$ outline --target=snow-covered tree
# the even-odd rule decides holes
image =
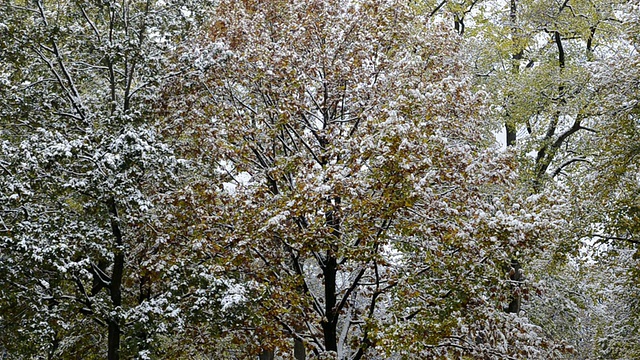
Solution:
[[[626,236],[614,229],[621,199],[630,199],[622,189],[634,181],[633,161],[621,161],[620,155],[628,159],[630,134],[634,132],[629,114],[637,97],[635,92],[637,53],[632,40],[637,32],[636,8],[628,1],[564,1],[552,2],[519,0],[515,1],[479,2],[488,5],[484,10],[470,14],[466,45],[475,62],[479,85],[494,97],[490,100],[495,117],[506,124],[507,144],[515,147],[521,154],[520,174],[531,179],[532,191],[564,197],[565,207],[558,217],[564,224],[554,237],[548,239],[541,257],[526,264],[529,279],[539,281],[541,295],[525,306],[525,312],[535,319],[551,337],[571,344],[576,348],[575,357],[582,358],[598,351],[598,334],[614,332],[601,330],[630,309],[623,302],[624,262],[629,260]],[[610,250],[622,257],[608,259],[599,255]],[[606,305],[602,305],[602,299],[616,293]],[[615,267],[609,272],[604,264]],[[625,246],[612,246],[616,242]],[[589,249],[595,243],[596,249]]]
[[[172,86],[179,93],[168,102],[181,109],[190,104],[192,110],[171,119],[173,137],[203,172],[192,190],[199,194],[191,205],[200,218],[194,242],[207,249],[228,274],[235,274],[246,309],[234,334],[266,359],[276,353],[301,359],[308,353],[318,357],[353,359],[392,356],[420,358],[461,354],[498,358],[518,356],[546,358],[557,349],[538,338],[535,327],[522,318],[504,313],[510,288],[503,265],[518,248],[525,254],[550,225],[534,209],[546,199],[516,190],[515,158],[492,147],[493,138],[486,114],[485,93],[471,91],[472,75],[464,65],[454,32],[405,1],[220,1],[201,47],[218,49],[203,65],[203,75],[183,79]],[[179,92],[186,88],[200,95],[186,98]]]
[[[10,358],[256,358],[394,359],[407,358],[634,358],[638,356],[638,213],[638,106],[640,9],[633,1],[445,0],[242,0],[130,0],[97,2],[85,0],[0,0],[0,353]],[[498,128],[506,133],[507,150],[493,144]]]
[[[33,355],[39,358],[145,358],[156,352],[161,345],[155,336],[180,323],[170,295],[178,287],[166,281],[172,262],[163,229],[168,221],[158,207],[178,183],[179,172],[183,166],[157,131],[154,117],[158,92],[163,83],[182,72],[185,67],[168,57],[200,20],[196,10],[204,8],[204,3],[152,1],[23,1],[5,0],[0,5],[0,225],[0,346],[16,357]]]

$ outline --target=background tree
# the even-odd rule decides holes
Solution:
[[[199,20],[195,10],[189,2],[124,1],[120,2],[32,1],[8,1],[1,2],[0,45],[1,70],[0,153],[0,245],[2,260],[0,264],[0,345],[16,356],[40,355],[50,358],[144,358],[161,353],[162,342],[157,337],[180,323],[170,296],[177,288],[168,278],[170,265],[175,261],[168,253],[163,229],[167,224],[157,206],[176,186],[181,164],[160,136],[153,117],[158,90],[164,82],[184,70],[169,59],[170,52]]]
[[[605,54],[597,65],[594,83],[598,84],[601,97],[598,108],[606,122],[597,123],[597,133],[592,143],[584,145],[593,153],[592,167],[582,169],[586,182],[573,184],[575,192],[592,211],[588,213],[592,226],[584,230],[581,235],[595,245],[594,255],[602,265],[605,276],[603,289],[597,293],[598,300],[604,310],[601,314],[594,347],[601,356],[613,358],[634,358],[640,353],[636,335],[638,311],[638,274],[637,270],[638,218],[637,140],[638,136],[638,82],[640,78],[638,71],[638,6],[631,3],[621,5],[620,27],[623,34],[615,46],[616,51]]]
[[[608,193],[595,193],[599,183],[617,183],[618,174],[604,182],[603,173],[614,174],[609,169],[617,163],[610,156],[620,129],[630,129],[617,121],[620,106],[608,107],[612,97],[609,89],[617,89],[634,77],[628,73],[612,77],[611,68],[625,68],[634,62],[634,50],[629,51],[629,40],[620,37],[633,27],[632,15],[621,17],[621,13],[634,14],[626,2],[563,1],[555,3],[528,1],[494,2],[493,11],[475,13],[473,27],[467,26],[471,50],[475,49],[478,78],[488,92],[498,97],[492,100],[494,113],[507,124],[507,145],[515,145],[522,155],[522,175],[530,178],[533,190],[565,198],[565,209],[558,220],[564,219],[564,230],[549,240],[540,260],[528,260],[529,279],[540,279],[544,294],[526,306],[526,311],[554,337],[568,342],[578,350],[575,357],[589,356],[599,347],[597,339],[603,326],[616,316],[598,306],[610,291],[611,274],[621,275],[625,271],[604,271],[607,260],[600,256],[604,248],[589,249],[595,243],[591,236],[611,224],[612,217],[600,201],[607,203],[618,196]],[[621,301],[617,298],[607,306],[612,308]],[[616,261],[609,263],[618,269],[620,264]],[[613,283],[624,282],[618,276]],[[615,292],[620,293],[622,287],[616,286]],[[554,302],[558,308],[549,307]]]

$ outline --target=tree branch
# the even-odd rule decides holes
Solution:
[[[443,0],[440,4],[438,4],[436,8],[429,14],[429,17],[432,17],[446,4],[447,0]]]
[[[569,165],[576,162],[585,162],[591,164],[593,164],[591,162],[583,157],[576,157],[566,161],[562,164],[553,172],[552,177],[555,177],[560,174],[563,169]]]
[[[589,234],[588,236],[592,237],[596,237],[602,239],[602,241],[608,241],[615,240],[628,242],[634,244],[640,244],[640,240],[637,240],[632,238],[628,238],[615,236],[611,236],[599,234]]]
[[[359,282],[366,270],[365,266],[357,273],[356,277],[351,285],[347,290],[339,303],[336,307],[336,313],[340,313],[346,304],[351,294],[359,284]],[[337,316],[335,321],[337,322]]]

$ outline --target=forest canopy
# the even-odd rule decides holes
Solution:
[[[4,359],[501,359],[628,359],[640,356],[638,332],[640,215],[638,161],[640,138],[640,7],[632,1],[446,0],[243,0],[101,0],[0,0],[0,356]]]

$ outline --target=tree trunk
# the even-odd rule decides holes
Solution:
[[[108,325],[108,360],[120,360],[120,353],[120,338],[119,334],[120,330],[119,323],[117,315],[109,316]]]
[[[306,351],[303,342],[295,338],[294,343],[294,356],[295,360],[306,360]]]
[[[520,69],[520,62],[523,57],[523,50],[521,49],[519,32],[517,25],[517,0],[510,0],[510,16],[512,36],[512,40],[514,44],[512,56],[512,73],[515,75],[519,73]],[[514,283],[521,280],[521,274],[519,260],[512,258],[510,262],[510,279],[512,283],[511,287],[512,293],[510,297],[510,302],[508,308],[506,309],[508,313],[518,313],[520,310],[521,297],[519,291],[516,291],[516,286]],[[506,143],[507,147],[516,145],[517,136],[517,128],[514,122],[507,121],[505,124],[506,134]]]
[[[151,281],[149,275],[141,275],[139,281],[140,281],[139,285],[138,304],[141,305],[146,301],[148,301],[151,297]],[[137,351],[144,351],[150,349],[149,334],[145,326],[142,326],[136,333],[137,347]]]
[[[510,266],[510,279],[512,282],[511,286],[512,292],[511,299],[507,311],[509,313],[519,313],[521,304],[521,297],[519,289],[519,282],[522,281],[522,275],[520,265],[518,260],[512,258]]]
[[[274,358],[274,351],[268,350],[264,350],[259,356],[259,360],[273,360]]]
[[[114,264],[109,288],[113,311],[108,318],[108,360],[120,360],[120,319],[118,313],[122,304],[121,286],[122,282],[125,258],[124,255],[124,246],[122,233],[120,228],[117,210],[115,201],[112,197],[108,202],[111,229],[115,239],[115,245],[113,250],[114,254]]]
[[[516,141],[517,132],[516,131],[515,125],[509,123],[505,123],[506,135],[506,144],[507,146],[511,146],[515,145]]]
[[[516,290],[519,285],[516,285],[516,283],[522,280],[521,272],[520,268],[520,264],[518,260],[512,258],[510,264],[510,269],[509,271],[512,284],[510,287],[512,291],[510,298],[510,302],[506,312],[511,313],[515,313],[517,314],[520,310],[521,299],[520,292]],[[516,142],[516,130],[514,125],[508,123],[505,124],[506,130],[506,142],[507,146],[514,146]]]
[[[322,320],[322,326],[324,335],[325,351],[337,351],[337,322],[336,305],[337,301],[336,292],[336,284],[337,260],[331,252],[327,252],[323,273],[325,282],[324,291],[325,289],[325,319]]]

